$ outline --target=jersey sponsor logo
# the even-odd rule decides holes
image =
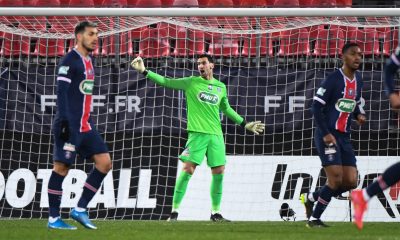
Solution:
[[[79,88],[82,94],[87,95],[92,95],[93,92],[94,82],[93,80],[84,80],[80,83]]]
[[[353,112],[356,106],[356,101],[354,99],[350,99],[342,98],[338,100],[335,105],[336,110],[338,110],[340,112],[350,113]]]
[[[210,93],[204,92],[200,92],[198,96],[199,100],[203,102],[209,103],[215,105],[219,102],[219,97],[217,95]]]
[[[61,66],[59,69],[58,74],[67,75],[70,67],[68,66]]]
[[[317,95],[323,96],[326,91],[327,90],[321,87],[317,90]]]
[[[182,153],[181,155],[186,157],[190,157],[190,152],[189,148],[186,148]]]

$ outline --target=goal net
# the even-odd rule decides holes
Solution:
[[[235,220],[279,220],[279,208],[285,201],[296,213],[297,219],[305,219],[305,213],[298,199],[301,193],[315,190],[327,182],[313,143],[313,123],[310,108],[315,91],[325,77],[336,68],[341,66],[341,48],[347,40],[359,43],[363,52],[363,64],[360,68],[364,81],[363,97],[368,121],[363,127],[352,125],[352,141],[357,154],[360,177],[359,188],[368,185],[388,166],[398,160],[398,115],[391,111],[384,91],[382,70],[386,60],[398,45],[398,17],[138,17],[27,16],[2,16],[0,22],[0,218],[47,218],[47,186],[52,166],[53,140],[51,126],[56,109],[56,67],[63,55],[74,47],[73,25],[84,19],[97,22],[100,33],[98,47],[93,53],[96,73],[92,115],[95,124],[108,145],[113,162],[113,171],[106,178],[101,189],[89,205],[90,217],[98,219],[166,219],[171,210],[174,184],[181,167],[177,158],[187,140],[185,98],[183,93],[158,86],[130,68],[129,63],[135,56],[143,56],[147,68],[164,76],[177,78],[197,74],[196,55],[206,52],[214,56],[216,62],[215,77],[227,85],[230,105],[248,121],[259,120],[266,124],[265,134],[260,136],[250,134],[223,116],[222,122],[226,145],[227,159],[222,208],[225,217]],[[197,169],[190,183],[180,211],[180,219],[195,220],[207,220],[210,213],[209,187],[211,178],[209,168],[204,164]],[[76,205],[92,162],[78,157],[63,185],[62,207],[64,216]],[[367,221],[395,221],[399,216],[398,189],[396,185],[372,201],[366,217]],[[325,220],[346,221],[350,220],[351,208],[345,194],[333,200],[324,215]]]

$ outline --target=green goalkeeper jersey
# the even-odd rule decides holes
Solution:
[[[218,135],[222,135],[220,112],[221,111],[230,119],[239,125],[243,122],[243,118],[231,108],[228,101],[226,85],[214,78],[210,80],[203,79],[201,76],[196,76],[174,79],[164,77],[151,71],[148,71],[147,78],[148,78],[156,83],[168,88],[183,90],[185,93],[187,105],[187,116],[188,120],[187,127],[188,131]]]

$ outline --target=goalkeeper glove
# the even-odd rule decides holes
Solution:
[[[245,128],[250,131],[257,135],[258,135],[263,132],[265,128],[265,124],[260,121],[252,121],[254,122],[249,122],[245,124]]]
[[[70,134],[69,128],[69,124],[67,120],[62,120],[60,126],[61,131],[60,132],[60,139],[66,142],[69,140]]]
[[[131,66],[137,71],[140,73],[144,73],[146,69],[144,65],[143,59],[140,57],[135,58],[131,63]]]

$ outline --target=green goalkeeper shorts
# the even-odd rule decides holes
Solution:
[[[186,144],[185,149],[178,158],[184,162],[189,161],[199,165],[203,162],[205,155],[207,158],[207,164],[210,168],[215,167],[226,165],[225,146],[224,139],[222,135],[217,135],[195,132],[189,132],[188,140]]]

